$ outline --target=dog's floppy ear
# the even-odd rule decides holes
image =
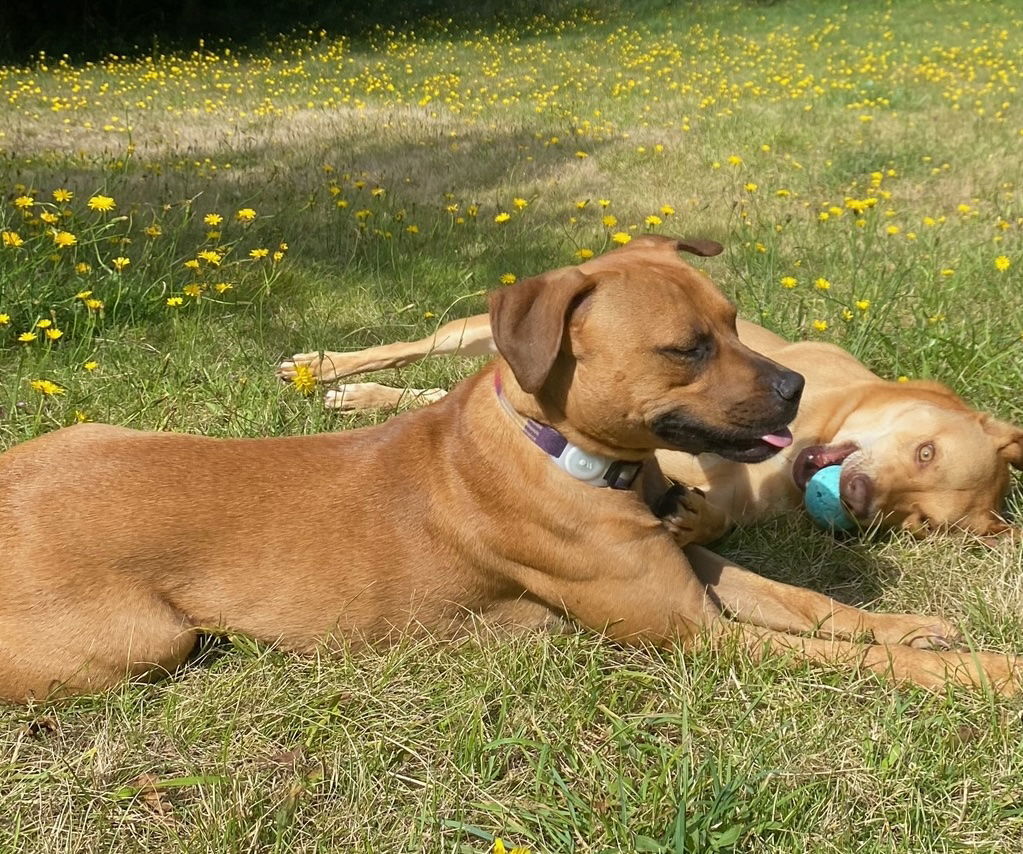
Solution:
[[[986,414],[982,419],[982,425],[995,444],[999,456],[1015,468],[1023,470],[1023,428],[999,420]]]
[[[646,234],[637,237],[625,245],[624,249],[635,248],[663,248],[678,252],[683,251],[702,257],[710,257],[718,255],[723,251],[723,246],[715,241],[699,238],[675,238],[663,235]]]
[[[568,315],[576,300],[595,286],[595,280],[573,267],[554,271],[524,280],[509,287],[491,292],[489,300],[492,333],[498,351],[510,366],[521,388],[533,395],[544,385],[560,350]]]

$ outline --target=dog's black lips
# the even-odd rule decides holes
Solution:
[[[859,448],[855,443],[849,442],[836,445],[815,445],[806,447],[800,450],[792,464],[792,477],[797,487],[801,490],[805,490],[808,482],[816,472],[828,466],[841,464],[844,460]]]
[[[781,448],[764,440],[765,435],[791,436],[785,423],[775,423],[750,426],[744,429],[726,430],[706,425],[683,411],[677,410],[660,415],[650,423],[650,429],[671,448],[693,454],[712,453],[736,462],[753,463],[765,461],[779,452]]]

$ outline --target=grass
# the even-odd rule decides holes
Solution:
[[[426,334],[445,318],[475,313],[504,273],[525,277],[646,230],[719,238],[728,252],[704,266],[748,316],[786,335],[839,342],[884,376],[937,377],[1004,419],[1023,421],[1022,193],[1018,173],[1023,17],[1013,3],[793,1],[775,4],[710,3],[560,11],[490,27],[453,20],[374,30],[354,40],[296,35],[247,53],[209,45],[192,53],[71,65],[48,56],[29,66],[0,68],[0,229],[8,234],[0,256],[0,447],[85,418],[140,427],[251,436],[344,429],[388,416],[336,416],[271,374],[279,357],[318,347],[343,349]],[[615,649],[590,636],[493,638],[485,630],[459,644],[423,643],[323,660],[299,659],[232,637],[176,678],[59,705],[4,709],[0,740],[0,851],[488,851],[494,834],[538,852],[1023,850],[1023,734],[1019,703],[959,691],[940,698],[863,677],[705,651],[690,656]],[[950,541],[837,543],[798,517],[735,533],[720,548],[766,574],[887,610],[934,611],[956,618],[981,646],[1023,650],[1023,562],[1018,542],[991,550]],[[417,386],[452,385],[476,364],[453,361],[405,368],[382,379]],[[86,206],[96,194],[115,199],[108,213]],[[74,234],[75,244],[59,248],[53,231]]]

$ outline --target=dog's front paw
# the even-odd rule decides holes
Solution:
[[[654,513],[675,539],[680,547],[692,544],[710,544],[725,534],[732,525],[726,513],[709,502],[702,490],[674,483],[656,503],[653,508]]]
[[[870,627],[875,643],[894,645],[899,644],[909,646],[919,649],[948,650],[958,646],[962,637],[956,626],[939,617],[911,614],[884,614],[875,616],[881,617],[882,621]]]

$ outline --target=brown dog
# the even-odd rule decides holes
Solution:
[[[707,279],[682,262],[676,248],[708,254],[720,246],[664,240],[640,242],[577,267],[558,270],[493,294],[490,319],[501,357],[436,404],[368,429],[304,437],[227,440],[82,424],[18,445],[0,458],[0,695],[11,700],[101,689],[130,674],[171,671],[185,660],[201,628],[237,631],[295,650],[384,638],[396,631],[458,632],[476,616],[504,625],[536,627],[565,616],[623,642],[689,643],[701,635],[732,638],[756,655],[777,647],[802,658],[861,666],[935,688],[951,682],[1016,690],[1016,664],[1003,655],[922,650],[908,644],[939,642],[950,629],[934,618],[864,613],[811,592],[761,579],[697,548],[685,554],[629,482],[639,467],[648,489],[659,490],[653,450],[668,448],[750,461],[775,454],[796,411],[803,379],[743,346],[735,333],[735,310]],[[864,644],[832,639],[864,632],[885,643]]]
[[[799,413],[791,426],[795,443],[763,464],[749,465],[708,454],[697,456],[668,450],[656,454],[662,471],[672,479],[705,492],[709,505],[735,524],[744,524],[802,507],[802,491],[815,470],[825,465],[843,463],[841,494],[847,509],[865,526],[904,528],[918,535],[934,529],[955,528],[986,537],[1009,529],[999,514],[1010,482],[1009,466],[1023,467],[1023,429],[974,410],[944,385],[928,381],[896,383],[880,379],[849,354],[834,345],[816,342],[790,343],[760,326],[740,320],[737,329],[743,344],[806,377]],[[476,356],[496,352],[488,315],[447,322],[431,337],[414,342],[400,342],[348,353],[298,353],[279,367],[279,376],[289,380],[302,365],[321,381],[406,365],[433,355]],[[349,383],[325,392],[328,407],[350,410],[378,408],[412,401],[433,402],[446,394],[442,389],[400,389],[372,383]],[[658,239],[644,236],[633,243]]]

